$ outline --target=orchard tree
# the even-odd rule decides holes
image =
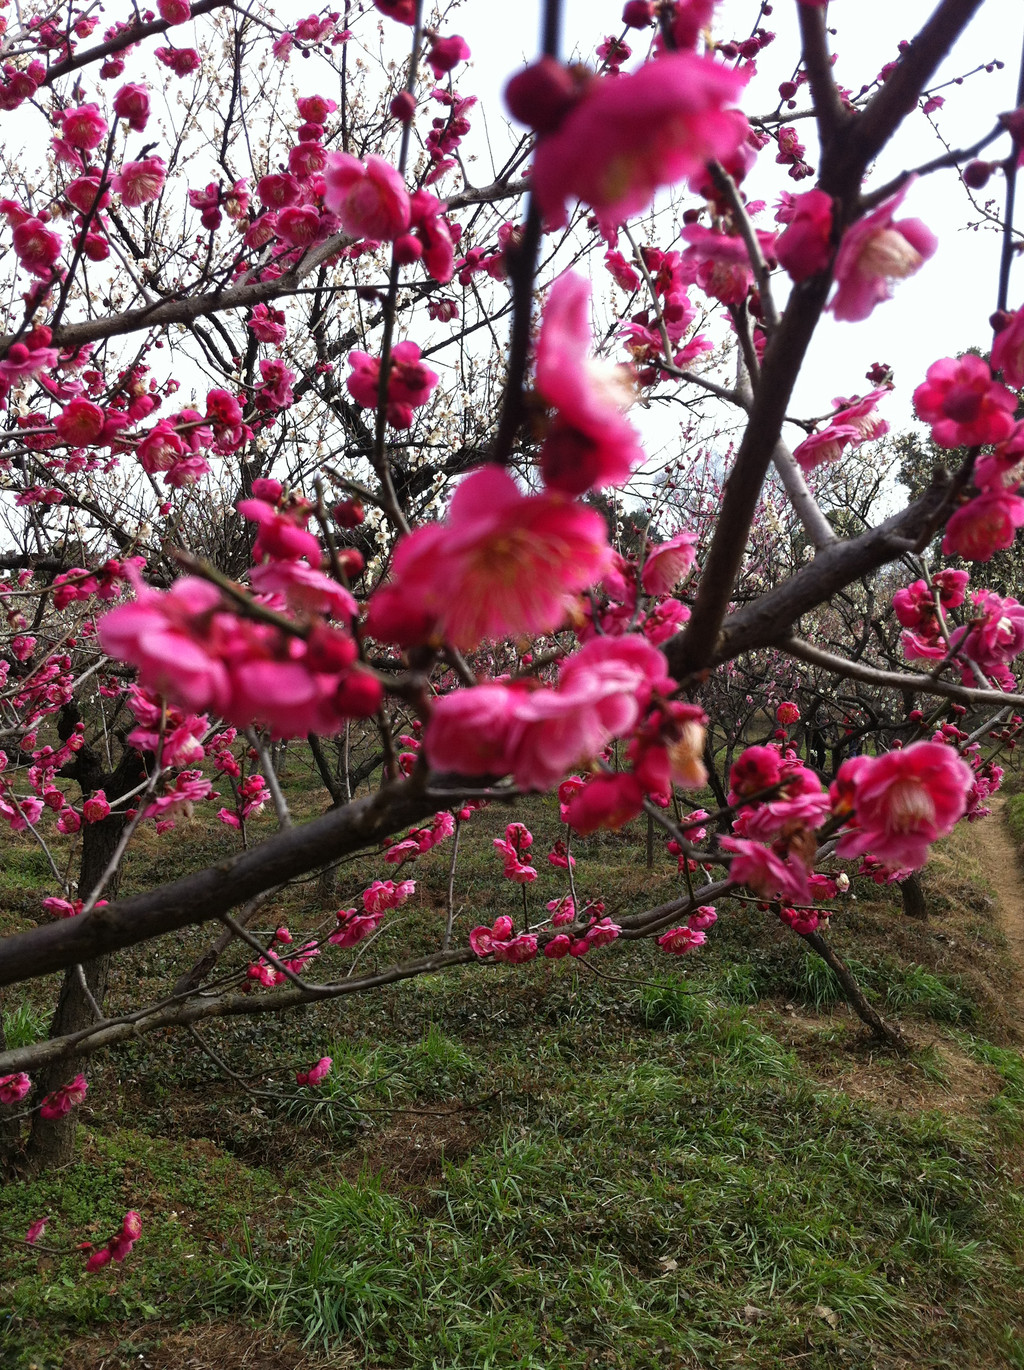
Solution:
[[[752,898],[828,959],[871,1029],[899,1048],[822,933],[853,873],[897,880],[921,869],[931,844],[986,808],[1024,701],[1012,663],[1024,648],[1024,607],[928,550],[984,563],[1024,522],[1024,311],[1010,310],[1011,218],[1024,109],[994,110],[981,138],[942,127],[941,69],[984,0],[941,0],[914,37],[856,91],[837,84],[829,12],[814,0],[779,0],[788,77],[771,83],[771,4],[629,0],[613,33],[563,35],[559,0],[544,0],[539,52],[526,66],[476,90],[465,39],[419,0],[373,0],[285,25],[257,0],[163,0],[101,32],[91,6],[28,4],[6,19],[0,99],[7,133],[0,400],[4,406],[1,584],[9,633],[0,667],[0,816],[13,846],[37,845],[52,876],[52,891],[0,940],[0,986],[62,973],[48,1040],[0,1052],[0,1103],[11,1145],[43,1163],[66,1159],[90,1056],[149,1032],[279,1011],[469,965],[605,954],[611,943],[654,938],[665,955],[701,947],[725,898]],[[913,408],[947,462],[904,508],[895,506],[883,407],[896,399],[886,364],[869,370],[865,392],[793,414],[796,385],[826,311],[852,331],[928,267],[942,226],[911,214],[915,180],[945,176],[951,203],[996,174],[1006,185],[1002,266],[986,354],[939,358],[913,383]],[[547,855],[565,890],[531,916],[527,888],[537,879],[526,826],[500,822],[494,833],[503,878],[523,887],[523,918],[458,927],[454,899],[460,829],[520,797],[557,790],[565,837]],[[680,882],[659,907],[609,909],[576,884],[580,837],[648,815],[661,829]],[[223,826],[234,854],[155,888],[118,898],[119,879],[135,834],[192,817]],[[339,863],[358,853],[378,854],[381,875],[300,939],[251,931],[277,894],[314,875],[332,902]],[[179,965],[156,1000],[109,1003],[110,959],[127,948],[207,925],[210,939],[194,965]],[[450,869],[448,913],[415,955],[392,913],[417,895],[409,868],[438,846]],[[330,800],[321,816],[297,822],[278,777],[286,745],[308,747]],[[510,119],[506,146],[478,184],[481,113]],[[122,1259],[140,1233],[137,1213],[88,1264]],[[944,149],[914,168],[912,132],[930,120]],[[871,170],[892,141],[909,168],[884,183]],[[316,1088],[331,1062],[299,1063],[297,1085]]]

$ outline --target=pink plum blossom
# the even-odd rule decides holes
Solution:
[[[135,207],[158,199],[164,184],[166,167],[162,159],[158,157],[150,157],[143,160],[124,162],[118,174],[113,177],[112,189],[121,196],[122,203],[127,207]]]
[[[98,147],[103,140],[107,130],[107,124],[97,105],[92,102],[63,110],[60,116],[62,135],[63,140],[73,148],[83,151],[91,151]]]
[[[722,848],[733,854],[730,866],[730,878],[733,883],[746,885],[763,898],[770,899],[782,898],[802,903],[810,899],[809,870],[799,855],[781,855],[764,843],[741,837],[724,837],[720,840]]]
[[[849,818],[850,829],[844,829],[836,852],[841,858],[870,854],[891,869],[916,870],[925,864],[931,843],[948,834],[965,811],[974,779],[970,766],[952,748],[941,743],[922,741],[877,757],[863,756],[848,759],[841,766],[831,790],[834,812]]]
[[[370,154],[364,162],[344,151],[328,155],[325,173],[324,204],[338,218],[344,231],[356,237],[391,241],[406,231],[410,223],[410,200],[401,176],[395,168],[381,158]]]
[[[426,404],[439,379],[438,375],[421,361],[419,345],[407,340],[395,345],[391,354],[386,393],[386,414],[388,422],[395,428],[406,429],[413,424],[413,410]],[[345,383],[355,402],[365,408],[377,409],[380,396],[380,359],[358,350],[348,354],[352,370]]]
[[[697,225],[684,228],[681,236],[689,245],[683,256],[683,262],[696,273],[697,284],[708,294],[726,304],[738,304],[744,300],[753,282],[754,275],[746,245],[742,237],[729,235]],[[774,254],[775,234],[758,231],[757,236],[763,255],[770,260]]]
[[[134,132],[144,132],[150,113],[150,101],[147,87],[139,83],[128,83],[118,90],[113,101],[114,112]]]
[[[69,1083],[48,1094],[43,1100],[40,1106],[40,1114],[44,1119],[54,1120],[65,1116],[86,1097],[87,1085],[85,1076],[80,1073]]]
[[[832,242],[833,206],[831,197],[823,191],[815,189],[794,197],[783,197],[789,201],[775,216],[786,226],[775,242],[775,256],[794,282],[800,282],[826,269],[831,259],[833,250]]]
[[[393,560],[392,579],[370,599],[366,630],[374,637],[406,646],[433,639],[446,639],[463,650],[510,636],[551,631],[561,625],[576,595],[601,577],[610,556],[603,517],[555,493],[524,496],[510,475],[495,466],[485,466],[465,478],[455,491],[445,524],[426,524],[400,540]]]
[[[295,1075],[296,1083],[301,1086],[313,1087],[321,1083],[331,1071],[333,1061],[331,1057],[324,1056],[313,1066],[307,1071],[297,1071]]]
[[[28,1095],[32,1087],[32,1083],[29,1075],[22,1072],[0,1076],[0,1104],[10,1105],[18,1103]]]
[[[860,322],[870,315],[876,304],[891,298],[893,281],[913,275],[937,249],[937,239],[919,219],[893,220],[893,214],[903,201],[912,182],[912,178],[891,197],[852,225],[843,235],[835,262],[834,273],[838,288],[828,306],[837,320]]]
[[[641,574],[641,583],[648,594],[658,596],[670,594],[688,575],[694,564],[696,552],[696,537],[691,531],[683,530],[665,542],[653,546],[649,549]]]
[[[668,952],[677,955],[685,955],[693,951],[705,942],[705,935],[703,931],[685,925],[668,930],[657,939],[658,945]]]
[[[102,789],[96,791],[90,798],[83,803],[82,810],[82,816],[86,822],[93,823],[102,821],[110,815],[111,807]]]
[[[1016,390],[1024,389],[1024,307],[1010,314],[994,339],[991,354],[991,364],[993,371],[1002,372],[1004,383]]]
[[[47,279],[51,276],[53,267],[59,257],[61,249],[61,238],[39,218],[31,217],[24,220],[15,227],[12,235],[14,250],[23,267],[32,274]]]
[[[491,927],[479,926],[472,929],[469,935],[470,946],[478,957],[483,957],[491,954],[497,946],[508,942],[513,933],[514,926],[511,918],[506,915],[498,916]]]
[[[988,562],[996,551],[1008,548],[1013,544],[1017,529],[1024,525],[1024,498],[1004,490],[990,490],[977,496],[955,511],[947,523],[942,545],[943,555],[959,555],[969,560]]]
[[[539,457],[546,485],[577,496],[592,486],[622,485],[645,456],[636,431],[623,416],[635,396],[624,368],[591,358],[590,283],[580,276],[565,271],[551,286],[543,315],[536,356],[536,386],[541,398],[557,412]]]
[[[447,37],[434,37],[427,53],[427,61],[433,72],[435,79],[439,80],[461,62],[467,61],[471,55],[468,45],[461,36],[453,35]]]
[[[746,140],[748,125],[740,111],[725,107],[738,98],[747,76],[692,52],[674,52],[645,64],[632,74],[593,79],[578,102],[570,108],[556,130],[539,138],[534,158],[532,185],[544,217],[552,228],[562,228],[567,221],[565,203],[570,196],[592,206],[605,235],[648,207],[656,190],[702,171],[707,160],[727,158]]]
[[[926,380],[914,390],[914,406],[918,417],[932,425],[932,438],[942,448],[997,444],[1010,436],[1015,426],[1016,396],[1011,390],[993,380],[988,364],[978,356],[968,353],[958,359],[945,358],[935,362],[928,368]]]

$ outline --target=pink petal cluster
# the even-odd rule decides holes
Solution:
[[[935,362],[928,368],[926,381],[914,390],[914,406],[918,417],[932,425],[932,438],[941,448],[987,445],[1002,442],[1010,436],[1015,426],[1014,413],[1017,402],[1014,392],[993,380],[987,361],[969,353],[959,358],[946,358]]]
[[[889,393],[886,388],[871,391],[862,398],[846,399],[836,398],[833,402],[837,409],[826,427],[808,437],[794,449],[793,456],[804,471],[810,471],[823,464],[837,461],[846,448],[858,448],[862,443],[885,435],[889,429],[888,423],[879,417],[876,411],[877,401]]]
[[[28,1095],[32,1087],[30,1076],[22,1071],[0,1077],[0,1104],[10,1105],[18,1103]]]
[[[991,367],[994,372],[1002,372],[1004,382],[1015,390],[1024,389],[1024,307],[1006,316],[994,339],[991,354]]]
[[[128,161],[123,163],[119,172],[112,178],[112,189],[120,196],[124,207],[135,207],[158,199],[162,190],[166,174],[166,165],[160,157],[151,157],[138,161]]]
[[[650,547],[641,572],[641,583],[646,593],[656,596],[668,595],[688,576],[694,565],[696,554],[696,535],[688,530],[683,530],[665,542]]]
[[[668,930],[657,939],[658,945],[667,952],[677,955],[686,955],[705,943],[706,938],[704,932],[685,925]]]
[[[794,282],[800,282],[825,270],[831,261],[833,250],[832,240],[833,206],[831,197],[823,191],[815,189],[796,196],[783,195],[783,203],[776,215],[777,220],[787,226],[775,242],[775,257]]]
[[[911,177],[898,192],[846,230],[840,244],[834,267],[837,289],[828,307],[837,320],[861,321],[870,315],[876,304],[891,298],[893,282],[915,274],[937,249],[937,239],[919,219],[894,220],[893,216],[905,197],[912,182]]]
[[[1002,597],[994,591],[982,590],[973,593],[973,613],[971,622],[954,630],[950,643],[956,648],[962,647],[963,654],[980,667],[982,673],[1004,690],[1015,690],[1016,680],[1007,665],[1024,650],[1024,606],[1011,596]],[[969,663],[962,660],[958,663],[965,683],[975,684]]]
[[[434,37],[427,53],[427,60],[436,79],[440,80],[462,62],[470,60],[471,52],[462,36],[452,35],[448,37]]]
[[[410,340],[395,344],[391,354],[386,393],[386,416],[390,425],[399,429],[407,429],[412,426],[414,410],[426,404],[438,382],[438,376],[422,362],[419,346]],[[345,383],[356,404],[369,409],[377,409],[380,395],[380,359],[359,350],[348,354],[352,370]]]
[[[528,691],[496,684],[458,691],[436,701],[423,746],[432,768],[467,775],[501,775],[511,772],[517,784],[530,789],[549,789],[576,763],[597,756],[612,738],[625,735],[635,727],[656,689],[668,694],[673,688],[662,653],[636,637],[619,639],[593,638],[562,665],[557,688]]]
[[[864,756],[847,759],[840,768],[831,790],[834,813],[848,817],[849,829],[844,829],[836,852],[841,858],[870,854],[890,869],[917,870],[926,863],[931,843],[948,834],[965,812],[975,778],[970,767],[951,746],[924,740],[877,757]]]
[[[393,561],[392,577],[370,600],[366,625],[373,638],[406,646],[443,639],[464,650],[486,641],[553,631],[561,625],[576,595],[601,577],[610,556],[603,517],[553,492],[525,497],[507,472],[490,465],[467,476],[456,489],[444,524],[425,524],[399,541]]]
[[[76,1106],[84,1100],[87,1092],[87,1083],[84,1074],[80,1073],[69,1083],[46,1095],[40,1106],[40,1114],[43,1119],[52,1120],[64,1117]]]
[[[348,153],[336,152],[328,155],[324,172],[324,204],[338,219],[343,230],[355,237],[389,241],[398,238],[410,227],[410,199],[402,178],[398,171],[382,158],[370,154],[363,162]]]
[[[416,881],[410,880],[397,882],[376,880],[363,893],[362,898],[365,911],[369,914],[375,915],[391,909],[400,908],[416,891]]]
[[[594,486],[622,485],[646,458],[636,431],[624,416],[634,397],[625,369],[591,357],[590,284],[582,277],[566,271],[556,279],[549,291],[536,350],[536,386],[539,395],[556,413],[539,455],[546,486],[577,496]]]
[[[121,1262],[129,1255],[135,1243],[141,1235],[142,1223],[140,1213],[130,1210],[123,1219],[121,1229],[105,1246],[94,1251],[88,1258],[85,1269],[88,1274],[108,1265],[111,1261]]]
[[[328,941],[332,944],[345,948],[356,944],[375,932],[385,915],[383,909],[373,913],[361,915],[353,908],[340,910],[336,914],[338,925],[337,930],[329,935]]]
[[[295,1075],[296,1083],[301,1086],[313,1087],[322,1082],[330,1072],[333,1064],[332,1058],[325,1056],[307,1071],[297,1071]]]
[[[730,235],[694,224],[683,229],[681,236],[689,245],[683,256],[683,261],[694,269],[697,283],[705,293],[725,304],[739,304],[745,299],[755,277],[743,237]],[[757,230],[757,237],[764,257],[771,262],[774,258],[775,235]]]
[[[964,602],[969,575],[966,571],[949,569],[936,573],[932,578],[932,590],[922,578],[895,592],[892,603],[897,619],[903,629],[902,642],[904,653],[908,660],[925,659],[940,659],[946,655],[946,645],[941,632],[934,594],[938,593],[939,605],[945,610],[958,607]]]
[[[601,231],[610,237],[621,223],[648,208],[656,190],[702,171],[708,160],[728,158],[746,139],[748,128],[744,115],[726,106],[738,98],[747,76],[692,52],[674,52],[645,64],[632,74],[595,78],[565,114],[555,130],[539,138],[534,158],[532,184],[544,217],[553,229],[566,225],[566,199],[575,198],[594,208]]]
[[[533,836],[522,823],[514,822],[507,825],[505,839],[493,839],[493,847],[504,856],[504,877],[519,884],[531,883],[537,879],[538,873],[534,867],[523,861],[523,855],[533,842]]]

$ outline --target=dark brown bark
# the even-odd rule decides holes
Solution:
[[[926,919],[928,915],[928,909],[920,879],[916,873],[911,873],[900,885],[904,916],[919,919]]]
[[[95,1005],[103,1009],[112,955],[105,954],[66,969],[49,1033],[52,1040],[86,1029],[96,1021]],[[124,811],[115,811],[100,822],[82,824],[82,851],[78,883],[79,897],[86,899],[97,889],[116,850],[126,822]],[[46,1119],[34,1112],[25,1154],[33,1170],[45,1170],[68,1164],[73,1160],[78,1120],[77,1109],[73,1109],[64,1118]],[[80,785],[84,799],[101,788],[111,800],[131,789],[138,781],[142,757],[134,750],[126,749],[116,770],[105,774],[96,753],[87,746],[80,751],[66,773]],[[58,1058],[35,1076],[34,1103],[73,1079],[76,1072],[69,1062]],[[116,897],[121,872],[117,867],[108,880],[104,893]],[[61,731],[68,734],[78,715],[67,710]]]

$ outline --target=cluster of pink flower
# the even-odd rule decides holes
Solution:
[[[512,477],[493,465],[473,472],[456,488],[445,523],[424,524],[398,542],[393,560],[391,580],[376,591],[369,604],[366,625],[373,638],[406,647],[443,639],[462,649],[473,649],[485,641],[549,632],[561,626],[577,594],[600,577],[610,558],[603,517],[555,492],[523,496]]]
[[[316,1064],[307,1071],[297,1071],[295,1075],[296,1083],[301,1086],[313,1087],[321,1083],[331,1071],[333,1061],[331,1057],[324,1056],[319,1059]]]
[[[9,1105],[19,1103],[31,1092],[32,1082],[28,1074],[23,1072],[0,1076],[0,1104]]]
[[[671,954],[680,955],[688,954],[704,943],[706,939],[706,932],[717,920],[717,914],[713,906],[701,905],[688,919],[685,925],[670,929],[657,938],[658,945]]]
[[[938,593],[938,604],[944,612],[964,605],[969,577],[967,571],[945,570],[932,576],[932,589],[921,579],[896,592],[893,598],[894,611],[903,629],[902,646],[908,660],[928,659],[940,660],[949,655],[959,670],[964,684],[976,685],[975,667],[999,688],[1010,691],[1016,688],[1016,681],[1008,665],[1024,650],[1024,607],[1014,598],[986,590],[973,591],[971,602],[971,614],[967,623],[947,627],[943,634],[934,595]]]
[[[412,426],[414,410],[426,404],[438,382],[438,375],[421,361],[421,350],[415,342],[402,341],[391,350],[385,393],[386,420],[395,428],[407,429]],[[352,370],[346,381],[347,387],[355,402],[364,408],[377,409],[380,397],[381,359],[360,351],[353,351],[348,355]]]
[[[120,1231],[108,1241],[106,1245],[93,1251],[88,1258],[85,1268],[87,1272],[93,1272],[104,1267],[112,1261],[121,1262],[129,1255],[135,1243],[141,1235],[142,1223],[139,1213],[134,1210],[125,1214]],[[91,1244],[85,1243],[86,1249]]]
[[[849,759],[842,764],[830,790],[833,813],[849,817],[836,850],[840,858],[869,854],[891,869],[917,870],[925,863],[931,843],[948,834],[965,813],[975,778],[970,766],[953,747],[940,742],[924,741],[876,757],[862,756]]]
[[[202,742],[209,730],[209,716],[185,713],[171,704],[163,702],[153,693],[136,685],[128,687],[127,702],[139,725],[130,732],[127,741],[141,751],[159,755],[162,766],[168,768],[185,765],[194,767],[202,762],[207,752]],[[210,740],[210,747],[215,748],[219,741],[215,738]]]
[[[141,684],[193,713],[209,710],[240,726],[263,721],[277,736],[336,733],[348,719],[374,713],[383,694],[376,679],[357,663],[357,646],[349,633],[330,626],[320,615],[351,616],[357,611],[353,596],[319,570],[321,555],[318,540],[304,528],[312,508],[302,500],[286,500],[279,481],[255,481],[252,499],[240,501],[239,510],[258,525],[253,557],[267,562],[252,569],[253,587],[270,596],[270,603],[311,617],[304,634],[297,623],[294,635],[272,624],[244,619],[233,613],[215,586],[190,576],[179,580],[165,594],[138,583],[136,601],[111,610],[97,625],[101,644],[109,655],[136,665]]]
[[[993,380],[988,364],[968,353],[959,359],[943,359],[929,367],[927,381],[916,389],[914,399],[918,415],[932,424],[932,436],[940,447],[999,445],[975,462],[973,480],[980,493],[966,501],[948,520],[942,549],[945,554],[959,554],[971,560],[989,561],[994,552],[1011,546],[1017,529],[1024,524],[1024,500],[1018,493],[1024,473],[1024,424],[1015,423],[1016,393]]]
[[[799,762],[794,753],[773,746],[747,748],[732,768],[729,801],[741,807],[733,828],[737,835],[721,838],[721,847],[731,854],[730,877],[735,884],[745,884],[766,900],[781,900],[787,905],[810,905],[817,899],[835,897],[835,883],[811,870],[817,847],[815,831],[829,814],[845,820],[837,848],[839,857],[869,856],[886,869],[906,872],[923,866],[931,843],[948,834],[968,809],[976,782],[973,770],[953,746],[941,741],[921,742],[876,757],[859,755],[844,762],[827,795],[816,776]],[[816,911],[787,909],[786,919],[799,931],[811,931]]]
[[[85,1099],[88,1086],[84,1074],[79,1073],[71,1082],[46,1095],[40,1105],[40,1114],[43,1119],[52,1120],[64,1117]]]
[[[969,575],[966,571],[948,569],[937,573],[932,578],[932,586],[921,578],[895,593],[892,601],[895,614],[903,630],[902,645],[907,660],[930,659],[941,659],[947,654],[948,648],[939,618],[939,608],[944,612],[964,604]]]
[[[57,574],[53,580],[53,607],[60,611],[72,603],[84,601],[95,595],[102,600],[108,602],[117,598],[132,571],[141,572],[145,565],[145,557],[131,557],[124,560],[108,559],[100,568],[90,571],[78,566]]]
[[[218,811],[218,819],[228,826],[239,829],[244,822],[260,813],[270,799],[270,791],[263,776],[255,772],[239,783],[235,791],[236,806],[234,812],[224,807]]]
[[[267,956],[263,956],[246,968],[246,979],[242,987],[246,991],[258,983],[269,988],[275,987],[287,981],[286,969],[294,975],[300,975],[307,964],[321,953],[317,941],[311,940],[303,945],[294,956],[286,959],[273,953],[276,959],[284,969],[278,969]],[[279,927],[271,939],[271,948],[277,943],[284,945],[291,945],[294,939],[287,927]]]
[[[530,682],[493,683],[455,692],[436,701],[425,739],[426,756],[434,769],[470,775],[501,775],[511,773],[521,787],[549,789],[577,762],[598,756],[610,740],[630,733],[647,710],[655,693],[673,692],[664,656],[642,639],[593,638],[561,665],[557,688],[530,688]]]
[[[623,415],[634,397],[626,374],[618,367],[591,359],[590,283],[568,271],[556,279],[549,292],[536,351],[536,385],[539,396],[556,412],[540,451],[541,468],[546,486],[576,497],[591,488],[624,484],[645,456],[636,431]]]
[[[703,352],[711,350],[713,343],[705,334],[693,335],[684,345],[683,340],[696,316],[696,310],[689,298],[687,288],[696,277],[691,267],[684,268],[682,254],[644,246],[641,255],[659,303],[658,313],[673,350],[669,359],[675,367],[684,369],[692,365]],[[641,389],[652,385],[670,374],[657,364],[664,356],[664,343],[659,322],[653,318],[651,309],[645,308],[632,315],[620,334],[631,360],[635,384]],[[610,248],[605,257],[606,267],[618,285],[631,293],[639,288],[641,277],[637,270],[616,250]]]
[[[726,107],[739,96],[747,76],[689,50],[663,54],[631,74],[594,77],[544,57],[513,78],[505,92],[511,114],[538,132],[531,183],[549,228],[566,225],[566,200],[574,197],[593,208],[601,231],[612,241],[619,226],[649,206],[657,188],[691,176],[703,181],[708,160],[728,160],[747,139],[748,123],[740,111]]]
[[[384,858],[387,863],[396,865],[416,860],[419,856],[425,854],[454,833],[455,820],[453,814],[447,811],[442,811],[437,813],[429,827],[412,828],[403,839],[386,839]]]
[[[411,880],[396,882],[375,880],[362,894],[364,913],[359,915],[355,908],[339,910],[336,915],[339,928],[327,938],[331,943],[344,948],[355,944],[376,931],[386,912],[401,907],[416,891],[416,882]]]
[[[523,823],[513,822],[507,825],[504,839],[497,838],[493,839],[493,846],[504,858],[504,877],[519,884],[533,883],[538,877],[538,872],[534,867],[523,861],[524,852],[534,843],[533,835]]]
[[[747,747],[730,768],[729,803],[740,807],[732,829],[738,835],[723,838],[721,844],[733,857],[730,868],[731,878],[767,898],[782,897],[791,901],[808,902],[810,895],[811,868],[817,845],[813,834],[829,813],[830,801],[817,776],[800,762],[795,753],[772,745]]]
[[[84,901],[78,898],[71,900],[58,897],[47,897],[42,900],[42,906],[45,911],[55,917],[66,918],[78,916],[84,908]],[[103,900],[96,900],[94,907],[105,907],[109,901]]]
[[[863,443],[885,435],[889,430],[889,424],[877,416],[876,403],[888,393],[889,386],[870,391],[864,398],[845,399],[840,396],[833,400],[835,410],[826,427],[808,437],[794,449],[793,455],[804,471],[809,471],[824,463],[836,462],[846,448],[858,448]]]

